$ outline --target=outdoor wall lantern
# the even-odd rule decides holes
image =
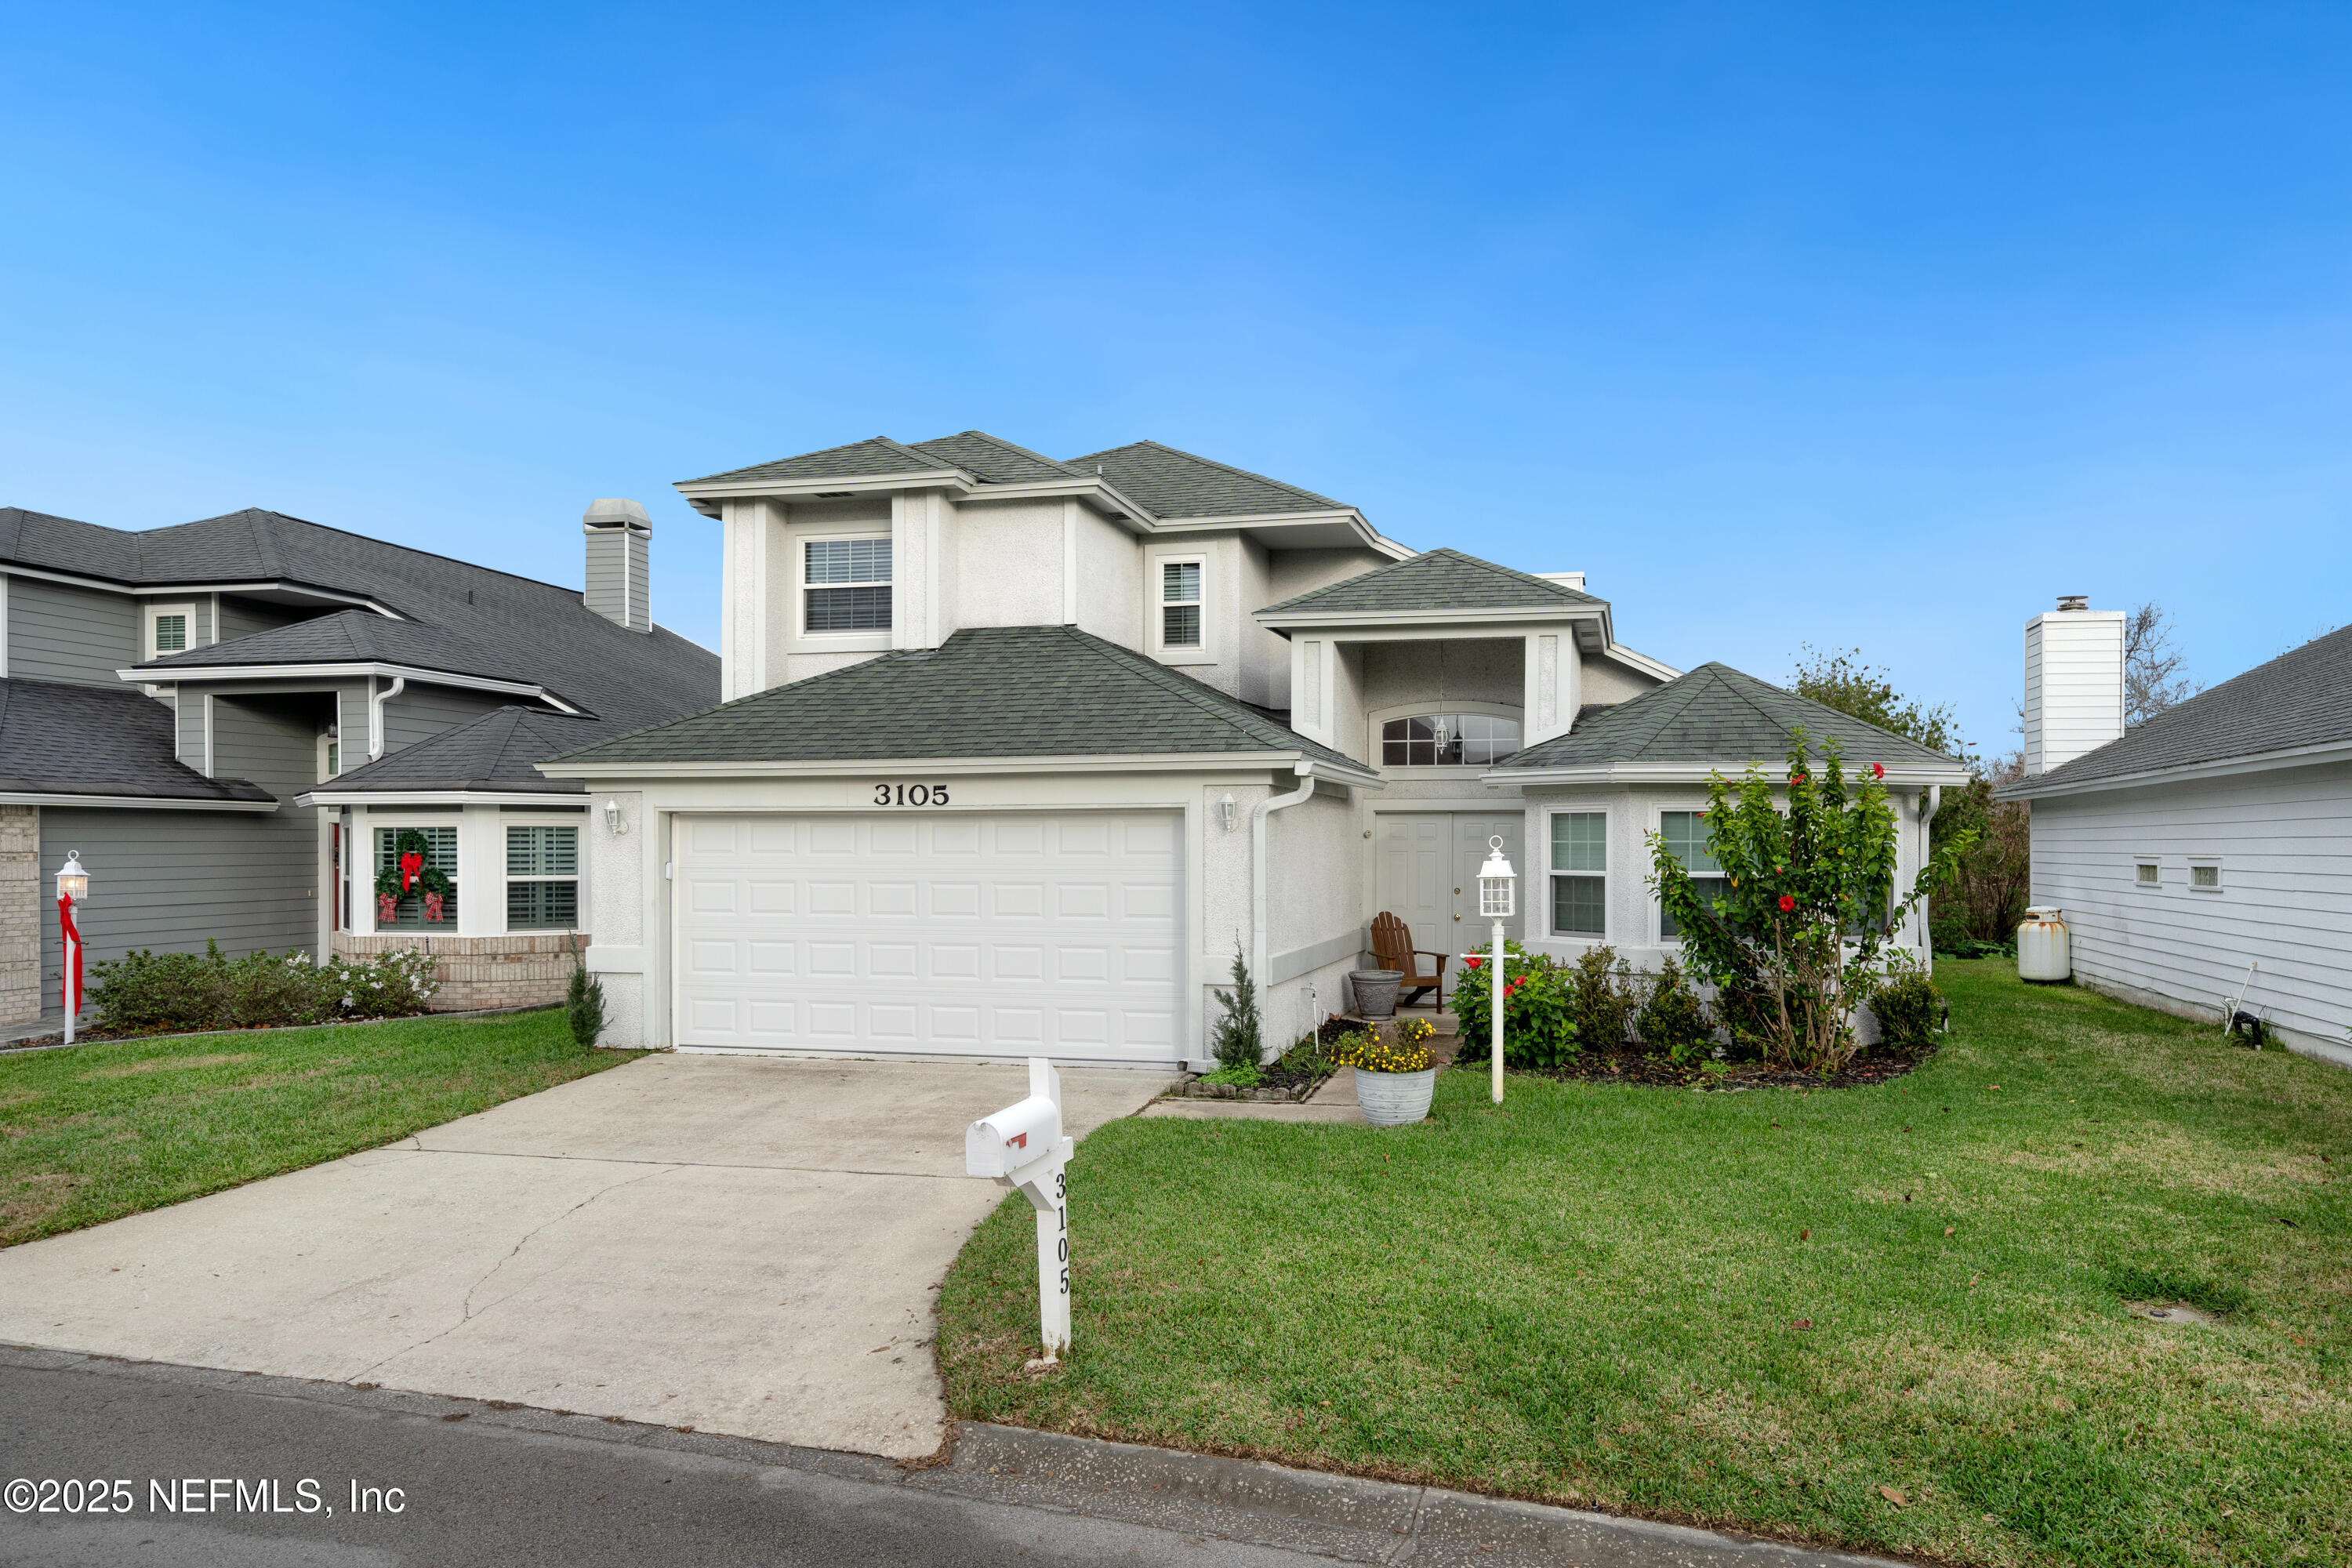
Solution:
[[[61,940],[61,1000],[64,1017],[64,1040],[68,1046],[74,1042],[78,1015],[82,1002],[82,941],[72,914],[73,907],[88,897],[89,877],[79,859],[79,851],[74,849],[56,876]]]
[[[1507,982],[1505,921],[1514,914],[1516,873],[1504,854],[1501,836],[1490,837],[1490,855],[1479,871],[1480,913],[1492,921],[1492,956],[1488,980],[1491,1000],[1491,1099],[1496,1105],[1503,1102],[1504,1009]]]
[[[609,833],[614,837],[625,836],[627,830],[627,825],[616,798],[608,797],[603,808]]]
[[[1218,804],[1223,828],[1228,832],[1234,831],[1236,824],[1236,803],[1234,797],[1228,792]]]

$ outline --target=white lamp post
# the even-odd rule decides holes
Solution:
[[[80,996],[80,936],[71,913],[72,907],[87,898],[89,879],[75,849],[56,876],[60,923],[62,968],[62,1005],[64,1015],[64,1040],[68,1045],[74,1042]]]
[[[1504,994],[1507,980],[1505,921],[1515,913],[1515,872],[1503,852],[1503,839],[1498,835],[1490,838],[1490,854],[1478,874],[1482,915],[1492,920],[1491,1019],[1491,1098],[1496,1105],[1503,1102]]]

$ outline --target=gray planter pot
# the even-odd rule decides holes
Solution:
[[[1349,977],[1358,1016],[1367,1018],[1384,1018],[1393,1016],[1400,987],[1403,975],[1402,972],[1381,970],[1362,970],[1350,973]]]
[[[1426,1119],[1433,1098],[1436,1068],[1433,1067],[1416,1072],[1400,1073],[1369,1072],[1360,1068],[1351,1068],[1359,1104],[1369,1122],[1377,1127],[1392,1127],[1417,1123]]]

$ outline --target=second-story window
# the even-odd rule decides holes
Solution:
[[[804,631],[809,634],[844,633],[885,630],[891,628],[892,542],[887,538],[805,540],[803,546]]]
[[[1163,562],[1161,584],[1161,642],[1167,647],[1199,647],[1202,641],[1202,564],[1198,562]]]
[[[1385,766],[1489,765],[1519,749],[1520,726],[1517,720],[1484,714],[1431,714],[1388,721],[1382,726],[1381,764]]]
[[[150,604],[145,610],[148,646],[143,657],[152,658],[184,651],[194,646],[192,639],[193,606],[186,604]]]

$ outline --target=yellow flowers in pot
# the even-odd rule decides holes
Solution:
[[[1435,1032],[1427,1020],[1408,1019],[1397,1026],[1395,1040],[1385,1039],[1376,1031],[1356,1029],[1333,1043],[1332,1058],[1337,1064],[1375,1073],[1409,1073],[1427,1070],[1435,1064],[1427,1044]]]

